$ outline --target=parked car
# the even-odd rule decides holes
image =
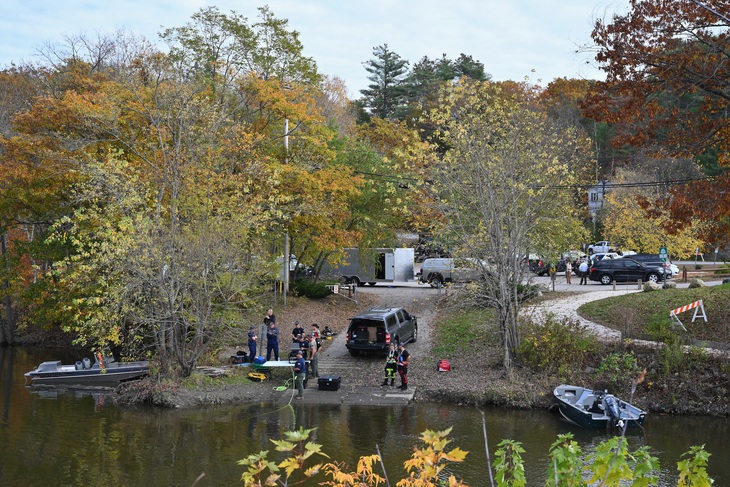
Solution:
[[[672,264],[669,261],[663,262],[662,261],[658,254],[642,253],[638,253],[629,257],[632,259],[650,266],[656,266],[663,267],[667,273],[671,272],[670,265]]]
[[[549,273],[552,262],[546,259],[540,259],[535,267],[533,271],[539,276],[543,276]],[[566,268],[566,260],[562,258],[555,263],[556,273],[565,272]]]
[[[661,266],[646,265],[631,258],[619,258],[617,259],[604,259],[595,263],[590,267],[588,277],[590,280],[599,282],[605,285],[610,284],[614,281],[619,282],[645,281],[658,282],[670,277]]]
[[[600,241],[588,246],[588,254],[594,253],[605,252],[615,252],[617,247],[613,244],[608,241]]]
[[[433,287],[437,287],[446,282],[469,282],[477,280],[483,277],[485,269],[490,265],[486,262],[471,258],[431,258],[424,261],[416,277],[420,283],[428,283]]]
[[[591,254],[590,259],[591,263],[595,263],[604,259],[615,259],[623,257],[617,253],[613,252],[600,252],[598,253]]]
[[[383,353],[388,351],[390,343],[400,343],[417,342],[418,326],[416,317],[411,315],[404,308],[374,307],[366,310],[352,318],[346,332],[346,346],[352,356],[356,356],[361,353]]]
[[[562,253],[556,264],[556,273],[566,272],[566,263],[569,259],[572,265],[573,271],[577,276],[577,267],[579,259],[587,256],[585,254],[576,250],[571,250]],[[548,274],[550,270],[550,261],[540,258],[534,266],[530,270],[540,276]]]
[[[536,272],[536,270],[542,259],[540,255],[533,253],[528,254],[530,255],[524,256],[523,255],[522,262],[527,262],[528,270],[532,272]]]

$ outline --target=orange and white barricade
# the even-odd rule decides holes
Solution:
[[[686,332],[687,330],[679,319],[677,315],[691,309],[695,309],[691,322],[694,322],[699,316],[707,323],[707,319],[702,300],[699,300],[694,302],[680,307],[670,311],[670,317],[674,323],[680,325]]]

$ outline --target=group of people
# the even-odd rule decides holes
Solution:
[[[318,324],[311,324],[312,331],[308,333],[300,324],[299,321],[295,321],[291,336],[293,344],[299,344],[293,369],[295,374],[296,399],[302,400],[303,396],[304,382],[307,376],[307,359],[311,370],[310,377],[319,378],[318,363],[318,357],[321,346],[321,338]],[[410,355],[402,344],[391,343],[385,366],[385,378],[381,386],[388,386],[395,387],[396,371],[401,379],[399,389],[408,390],[408,367]],[[270,361],[273,354],[274,360],[279,361],[279,329],[276,324],[276,318],[273,309],[269,309],[264,318],[264,324],[266,328],[267,347],[266,360]],[[256,334],[256,326],[251,326],[248,335],[249,356],[253,359],[256,355],[258,338]]]
[[[401,384],[398,389],[404,390],[408,390],[408,367],[410,356],[409,352],[405,348],[404,344],[399,343],[396,350],[396,346],[394,343],[390,343],[388,354],[386,358],[385,373],[385,377],[381,386],[388,386],[389,381],[391,387],[395,387],[395,382],[396,370],[400,378]]]
[[[571,279],[574,265],[577,266],[577,274],[580,278],[579,285],[587,285],[587,280],[589,273],[589,263],[587,259],[582,257],[573,264],[569,259],[566,259],[565,265],[565,269],[566,283],[571,285]]]
[[[294,365],[295,379],[295,385],[298,392],[297,399],[301,399],[303,395],[303,383],[307,375],[307,359],[311,370],[310,377],[319,378],[318,363],[318,357],[321,344],[319,325],[311,324],[312,331],[308,333],[296,320],[291,335],[292,344],[296,344],[297,351]],[[266,361],[270,361],[273,355],[274,361],[279,361],[279,341],[280,331],[276,323],[276,317],[271,307],[267,312],[263,320],[266,330]],[[251,359],[256,358],[258,337],[256,333],[256,326],[251,326],[248,333],[248,346]]]

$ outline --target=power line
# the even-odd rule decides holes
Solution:
[[[715,177],[708,176],[700,178],[691,178],[656,181],[619,183],[613,182],[600,182],[572,185],[531,185],[530,188],[535,189],[560,190],[584,190],[596,187],[600,187],[606,190],[621,188],[646,188],[668,186],[676,186],[689,184],[702,181],[711,181]],[[361,171],[354,171],[354,173],[362,176],[366,179],[399,183],[406,181],[419,182],[424,182],[428,184],[432,184],[433,180],[426,180],[421,178],[391,175]]]

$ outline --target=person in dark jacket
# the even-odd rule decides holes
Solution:
[[[255,329],[255,326],[251,325],[248,334],[249,361],[252,362],[256,356],[257,346],[257,337]]]
[[[271,321],[267,330],[267,355],[266,359],[269,361],[273,352],[276,361],[280,360],[279,359],[279,345],[278,347],[279,330],[276,326],[275,321]]]
[[[298,321],[294,321],[294,327],[292,333],[292,342],[300,342],[304,338],[305,332],[304,328],[300,325]]]
[[[272,323],[276,324],[276,318],[272,308],[270,308],[264,318],[264,323],[267,328],[269,328],[270,324]]]
[[[401,385],[398,389],[404,390],[408,390],[408,380],[407,375],[408,371],[408,367],[410,356],[409,352],[405,349],[404,344],[400,343],[398,346],[399,352],[397,359],[397,366],[401,381]]]
[[[298,392],[296,399],[302,400],[303,396],[303,384],[306,377],[306,371],[307,365],[301,350],[297,352],[297,359],[294,366],[295,380],[295,385]]]

